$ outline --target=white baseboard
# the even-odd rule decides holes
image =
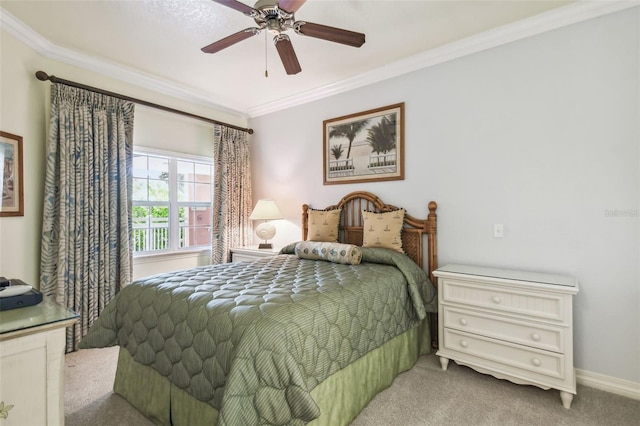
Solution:
[[[600,374],[578,369],[576,369],[576,379],[577,383],[583,385],[595,388],[619,395],[631,398],[636,400],[640,400],[640,383],[634,382]]]

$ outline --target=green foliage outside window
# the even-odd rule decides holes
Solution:
[[[133,192],[133,208],[132,212],[134,253],[145,253],[178,249],[197,245],[204,246],[210,242],[210,238],[201,238],[203,234],[201,230],[210,231],[209,224],[194,224],[195,210],[206,209],[204,213],[197,214],[198,221],[202,220],[203,215],[210,215],[211,193],[207,194],[207,188],[211,188],[212,167],[208,164],[187,159],[179,159],[152,154],[138,153],[134,161]]]

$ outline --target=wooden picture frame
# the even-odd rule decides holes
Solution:
[[[23,137],[5,132],[0,131],[0,169],[2,172],[0,183],[0,187],[2,195],[2,200],[0,204],[0,217],[11,216],[24,216],[24,195],[23,172],[23,146],[22,148]]]
[[[404,180],[404,102],[323,121],[323,163],[324,185],[379,181]]]

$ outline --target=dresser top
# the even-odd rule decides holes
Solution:
[[[569,276],[527,271],[513,270],[478,266],[454,264],[448,264],[434,271],[434,276],[441,276],[440,272],[467,275],[479,276],[502,279],[539,283],[569,287],[577,287],[577,283],[574,277]]]
[[[7,310],[0,312],[0,337],[18,332],[26,332],[30,329],[45,326],[54,327],[58,325],[62,327],[74,322],[79,318],[78,314],[71,310],[61,306],[49,299],[45,297],[42,302],[36,305]]]

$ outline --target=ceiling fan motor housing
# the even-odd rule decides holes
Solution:
[[[260,0],[255,4],[254,9],[258,10],[261,13],[253,18],[261,29],[265,29],[271,33],[276,35],[293,27],[295,19],[293,14],[279,8],[278,0]]]

